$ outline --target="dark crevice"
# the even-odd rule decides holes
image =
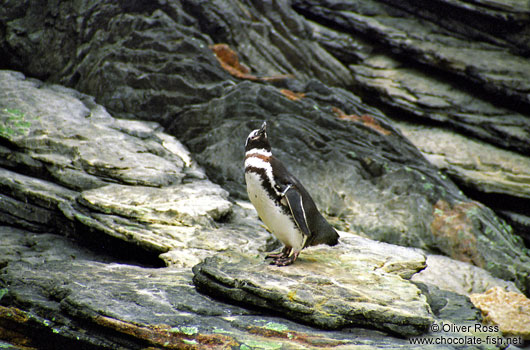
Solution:
[[[25,203],[25,210],[30,211],[33,207],[35,211],[47,212],[48,219],[44,222],[37,222],[29,221],[22,216],[15,216],[11,213],[0,210],[0,223],[37,233],[56,233],[74,240],[79,244],[98,255],[103,255],[106,262],[114,262],[140,266],[157,268],[167,266],[159,257],[160,251],[150,251],[132,242],[127,242],[83,225],[79,223],[75,223],[66,218],[59,208],[54,205],[50,207],[48,203]],[[54,183],[58,183],[41,162],[38,167],[19,165],[15,168],[5,164],[8,170],[22,175]],[[0,195],[5,197],[2,201],[19,202],[23,199],[7,186],[0,186]],[[59,182],[59,186],[71,187]],[[80,189],[69,188],[74,191]]]
[[[81,350],[112,349],[124,348],[125,349],[144,349],[152,345],[149,341],[115,330],[94,324],[93,320],[74,317],[69,320],[67,324],[62,324],[52,319],[52,320],[35,315],[32,311],[27,313],[31,316],[26,321],[20,322],[0,323],[0,333],[3,333],[2,340],[10,342],[14,345],[20,345],[21,349],[32,348],[46,350],[68,350],[72,349]]]
[[[110,262],[132,265],[149,268],[162,268],[167,266],[163,260],[158,257],[162,253],[158,251],[150,251],[140,246],[134,242],[128,242],[108,235],[102,232],[89,228],[78,223],[72,224],[74,233],[68,236],[78,244],[98,255],[103,256]]]

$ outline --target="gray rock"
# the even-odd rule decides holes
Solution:
[[[410,116],[416,121],[420,123],[431,121],[453,128],[463,133],[496,145],[526,154],[530,151],[527,141],[530,136],[530,127],[528,116],[514,111],[509,106],[503,107],[498,104],[496,100],[480,99],[471,91],[462,87],[457,83],[441,80],[411,65],[404,65],[399,61],[384,55],[371,55],[363,61],[349,66],[357,82],[376,99],[380,102]]]
[[[467,326],[474,332],[475,324],[479,324],[482,319],[481,312],[474,306],[469,297],[443,289],[438,288],[436,285],[414,281],[415,285],[419,288],[427,300],[433,313],[437,319],[436,324],[443,326],[444,324],[449,325]],[[442,336],[458,338],[463,336],[460,332],[451,331],[450,327],[448,331],[442,331]],[[434,332],[432,326],[429,333],[424,337],[440,338],[440,330]],[[467,333],[469,338],[469,331]]]
[[[251,127],[249,120],[270,118],[283,131],[273,142],[279,155],[309,188],[325,213],[336,218],[334,222],[339,228],[361,230],[376,239],[438,251],[482,266],[503,278],[518,281],[519,288],[526,290],[528,253],[511,243],[511,233],[485,208],[476,209],[482,213],[470,220],[466,234],[473,246],[470,251],[445,234],[437,235],[431,229],[441,205],[465,212],[469,202],[455,186],[419,156],[418,151],[401,136],[381,112],[368,106],[352,93],[332,86],[347,87],[353,85],[347,64],[371,60],[373,45],[360,44],[361,53],[348,60],[350,54],[339,47],[334,48],[347,63],[343,65],[314,40],[311,24],[285,4],[267,5],[259,1],[218,5],[191,1],[177,3],[120,5],[113,2],[89,2],[79,8],[67,3],[58,11],[52,3],[22,11],[20,7],[5,9],[1,20],[6,30],[0,44],[9,65],[92,94],[116,115],[160,122],[187,145],[212,179],[234,195],[245,198],[240,166],[242,150],[231,140],[244,139]],[[315,6],[309,1],[293,5],[305,15],[344,28],[422,64],[449,71],[476,86],[527,106],[525,82],[527,62],[504,48],[501,41],[482,43],[474,37],[466,39],[435,23],[423,21],[406,11],[373,0],[359,5]],[[200,176],[182,165],[183,158],[163,155],[160,142],[142,143],[137,141],[127,145],[133,152],[121,160],[113,150],[97,159],[95,148],[82,150],[81,165],[89,176],[79,175],[83,190],[99,186],[98,180],[136,185],[163,186],[182,181],[182,175]],[[256,77],[295,74],[265,81],[241,82],[223,70],[208,45],[226,41],[239,52]],[[116,228],[125,223],[120,218],[105,216],[87,220],[85,212],[79,223],[121,237],[132,235],[130,231],[116,235]],[[43,153],[34,159],[61,165],[50,167],[49,173],[75,185],[76,172],[60,170],[69,159]],[[418,108],[445,106],[440,96],[420,91]],[[516,114],[506,135],[514,135],[516,141],[507,146],[517,148],[525,134],[514,134],[514,128],[521,118]],[[99,109],[89,98],[81,96],[84,105],[79,112],[98,115]],[[304,93],[306,97],[297,101],[288,100],[278,88],[287,88]],[[334,178],[332,190],[319,191],[318,183]],[[512,251],[523,259],[513,272]],[[132,167],[144,161],[158,164],[148,168]],[[163,252],[163,246],[151,242],[145,246]],[[510,68],[499,75],[496,70],[510,61]],[[83,20],[71,23],[72,13]],[[72,29],[55,34],[55,28]],[[259,22],[247,21],[249,15]],[[160,161],[150,154],[161,155]],[[126,148],[117,141],[116,147]]]
[[[312,324],[319,327],[334,329],[355,325],[368,326],[407,336],[422,334],[433,321],[431,312],[425,299],[414,285],[403,278],[425,267],[423,255],[413,251],[373,242],[367,243],[365,239],[343,236],[340,245],[336,248],[320,247],[305,250],[297,264],[284,269],[272,266],[261,257],[257,258],[234,252],[222,253],[206,259],[194,268],[194,283],[203,291],[211,295],[223,297],[233,301],[276,311],[283,315]]]
[[[56,86],[44,86],[38,82],[24,79],[22,75],[2,70],[1,79],[7,87],[2,91],[2,108],[0,116],[6,125],[2,134],[11,144],[48,168],[51,174],[36,174],[42,177],[52,175],[56,176],[56,181],[74,188],[84,189],[100,185],[105,182],[120,182],[133,185],[160,186],[182,182],[184,163],[178,154],[173,154],[163,146],[162,142],[146,142],[140,137],[132,136],[119,131],[120,123],[114,125],[114,119],[100,106],[82,101],[90,98],[69,89]],[[156,139],[156,132],[151,128],[151,138]],[[77,185],[74,181],[74,177],[81,180]],[[77,173],[84,173],[83,177]]]
[[[213,186],[207,179],[177,186],[169,186],[162,188],[156,188],[140,186],[131,186],[114,184],[82,192],[79,201],[84,205],[95,211],[110,214],[133,218],[139,221],[148,223],[184,226],[214,226],[214,221],[219,220],[230,213],[232,205],[227,199],[228,193],[219,187]]]
[[[524,239],[527,245],[530,241],[530,213],[527,208],[530,194],[530,159],[515,152],[502,149],[480,141],[467,139],[462,136],[440,128],[432,127],[428,128],[404,123],[397,123],[407,139],[411,140],[431,163],[446,173],[468,191],[481,194],[483,201],[502,216],[506,217],[509,223],[514,227],[514,231]]]
[[[530,63],[524,57],[513,53],[521,46],[485,33],[484,28],[492,29],[491,14],[488,10],[489,6],[470,6],[464,1],[442,1],[430,6],[422,6],[410,1],[366,1],[361,4],[352,3],[345,1],[305,1],[294,2],[295,8],[307,16],[349,33],[356,33],[399,55],[406,56],[407,59],[469,81],[482,91],[506,97],[506,106],[511,100],[521,105],[521,108],[528,108],[530,101],[528,97]],[[514,8],[506,8],[498,1],[494,7],[502,15],[496,17],[498,26],[503,28],[501,36],[509,33],[510,39],[519,35],[525,36],[527,24],[525,19],[528,13],[528,7],[515,5],[517,15],[513,15]],[[523,39],[523,50],[523,55],[527,54],[528,40]],[[471,18],[475,16],[473,21],[461,20],[462,16]],[[514,25],[513,18],[518,17],[520,25]],[[439,16],[443,12],[453,14],[450,16]],[[478,24],[483,28],[472,28]],[[498,36],[499,31],[492,31]],[[439,7],[446,7],[442,11]]]
[[[192,0],[181,2],[169,1],[162,3],[124,5],[109,1],[91,0],[81,6],[63,4],[60,11],[52,4],[29,4],[28,12],[17,6],[4,9],[0,20],[7,33],[0,38],[0,50],[6,53],[7,65],[33,76],[45,78],[92,95],[115,115],[127,118],[162,121],[170,120],[189,105],[205,102],[222,95],[233,80],[219,65],[209,46],[215,43],[228,43],[237,51],[245,53],[243,58],[258,76],[271,76],[281,74],[293,75],[302,79],[315,78],[330,84],[343,86],[351,83],[351,76],[343,65],[313,40],[303,18],[295,13],[287,3],[281,2],[274,5],[257,1],[247,3],[219,1],[204,3]],[[53,21],[52,28],[43,24],[47,21]],[[57,32],[55,28],[64,28],[65,32]],[[72,15],[81,20],[73,22]]]
[[[115,120],[99,105],[84,102],[90,98],[74,91],[56,86],[45,86],[38,82],[26,80],[19,74],[3,71],[0,77],[6,87],[1,94],[2,108],[0,116],[5,123],[2,138],[8,141],[15,153],[4,165],[13,170],[0,169],[4,205],[1,211],[5,222],[42,231],[53,227],[64,232],[77,231],[78,235],[85,235],[84,230],[89,229],[141,246],[151,251],[166,252],[171,248],[186,245],[185,235],[198,234],[191,226],[198,225],[209,230],[215,228],[215,222],[230,214],[232,205],[227,199],[227,192],[205,179],[204,173],[192,160],[184,146],[174,138],[158,131],[158,124],[146,122]],[[16,173],[20,164],[27,164],[27,175]]]
[[[0,318],[6,341],[14,334],[25,341],[24,345],[38,347],[44,340],[57,348],[74,347],[108,349],[124,348],[141,349],[147,347],[185,347],[200,348],[206,346],[217,348],[233,347],[303,349],[334,348],[340,349],[361,346],[367,349],[422,349],[426,346],[411,345],[407,339],[391,337],[380,332],[357,327],[333,331],[324,331],[254,310],[246,309],[219,301],[198,293],[191,282],[192,274],[188,268],[153,268],[130,265],[113,257],[93,253],[63,237],[46,233],[36,234],[7,227],[0,227],[3,243],[0,247]],[[444,315],[444,319],[457,322],[472,310],[462,303],[459,316],[444,314],[441,306],[451,302],[430,286],[428,300],[436,300],[437,314]],[[370,257],[368,247],[382,254],[392,246],[352,237],[352,241],[362,246],[368,260],[359,264],[367,267],[377,260]],[[389,262],[403,263],[405,255],[412,259],[411,263],[417,265],[423,258],[421,254],[397,246],[397,257],[390,258]],[[457,349],[451,346],[435,346],[428,349]],[[410,266],[403,266],[402,272],[409,270]],[[450,295],[453,304],[457,299]],[[380,270],[379,274],[389,274]],[[401,279],[396,274],[393,279]]]
[[[378,240],[440,252],[459,260],[468,261],[486,269],[500,278],[515,281],[521,290],[526,290],[528,262],[522,263],[513,268],[513,252],[518,251],[523,260],[530,262],[530,258],[522,243],[506,224],[499,220],[490,209],[465,197],[447,176],[427,162],[379,111],[363,106],[355,96],[341,89],[331,89],[314,82],[308,83],[305,88],[307,97],[298,101],[290,101],[274,88],[246,82],[234,86],[229,94],[205,104],[199,104],[182,114],[169,130],[185,142],[200,163],[206,167],[208,176],[236,196],[246,199],[242,170],[243,144],[234,144],[234,138],[243,140],[261,121],[248,121],[248,115],[266,115],[270,126],[269,135],[274,152],[306,186],[323,212],[331,217],[331,221],[341,229],[358,231]],[[354,116],[371,115],[362,123],[354,121]],[[331,106],[347,111],[348,115],[338,114]],[[455,234],[460,231],[464,228],[465,241]],[[447,219],[457,214],[459,221]],[[205,130],[200,135],[194,131],[199,128]],[[205,124],[204,117],[211,119],[209,124]],[[348,117],[353,121],[341,120]]]
[[[426,268],[412,276],[411,280],[415,282],[420,282],[438,287],[440,289],[453,292],[462,295],[468,296],[474,293],[483,293],[494,286],[498,286],[509,291],[520,292],[514,284],[494,277],[485,270],[470,264],[452,259],[441,255],[433,255],[429,254],[426,258]],[[448,273],[448,271],[458,271],[458,273]]]
[[[79,347],[78,336],[86,347],[132,348],[218,345],[245,348],[362,347],[409,348],[410,343],[376,331],[357,328],[324,332],[280,318],[238,308],[199,295],[192,289],[190,267],[215,254],[257,257],[276,247],[245,201],[241,170],[242,143],[248,132],[266,118],[271,122],[275,152],[304,183],[334,226],[391,242],[419,247],[480,265],[496,276],[514,281],[521,290],[528,293],[529,255],[509,227],[489,209],[465,197],[453,183],[428,162],[383,113],[367,104],[379,105],[389,116],[423,122],[432,121],[527,156],[528,150],[528,9],[516,2],[443,0],[419,5],[411,1],[320,2],[298,1],[292,3],[263,1],[158,1],[147,3],[91,0],[79,3],[27,1],[0,6],[0,65],[46,81],[26,79],[20,73],[2,72],[0,82],[0,221],[37,232],[52,232],[74,238],[108,257],[87,252],[74,263],[69,256],[80,256],[82,248],[56,236],[6,232],[10,243],[0,261],[0,301],[6,324],[30,337],[52,339],[69,348]],[[418,282],[419,298],[426,299],[437,321],[477,322],[476,314],[465,297]],[[225,72],[210,47],[217,43],[228,43],[251,70],[249,81]],[[386,270],[378,272],[401,280],[417,270],[414,260],[408,267],[383,263],[375,256]],[[526,217],[510,206],[503,211],[522,224]],[[159,269],[127,265],[123,262],[161,266],[161,259],[173,268]],[[193,199],[207,199],[206,206],[193,206]],[[177,301],[180,294],[193,294],[189,301]],[[160,126],[178,136],[191,152]],[[165,279],[178,286],[174,295]],[[139,121],[113,119],[107,109],[114,115]],[[50,83],[62,84],[95,97]],[[61,254],[50,245],[65,248]],[[187,323],[188,316],[201,324]],[[84,282],[94,290],[81,289]],[[182,207],[181,195],[189,199]]]
[[[3,269],[2,286],[7,287],[8,295],[3,297],[2,304],[7,299],[14,305],[31,303],[33,307],[29,313],[42,317],[41,328],[46,328],[63,337],[63,341],[77,341],[88,345],[109,348],[120,346],[139,348],[150,339],[142,339],[142,334],[132,338],[127,336],[129,329],[134,329],[133,324],[143,326],[154,340],[157,331],[144,326],[169,325],[166,339],[171,340],[169,328],[175,327],[173,340],[183,345],[186,332],[178,327],[190,327],[190,337],[199,332],[196,326],[210,330],[214,327],[208,320],[214,316],[247,315],[249,311],[220,303],[198,294],[191,283],[191,272],[187,269],[157,269],[128,265],[109,261],[108,257],[99,256],[85,250],[56,235],[43,234],[38,236],[2,227],[3,236],[8,238],[7,244],[2,246],[2,253],[12,251],[17,253],[9,256],[2,254],[3,260],[7,260],[7,267]],[[113,334],[110,338],[99,334],[99,330],[87,331],[91,327],[102,327]],[[112,325],[122,323],[123,327],[113,329]],[[216,326],[220,326],[223,322],[219,316]],[[231,330],[230,324],[225,322],[225,329]],[[84,324],[80,330],[75,324]]]
[[[309,334],[316,334],[311,341],[337,346],[356,344],[399,348],[409,346],[407,342],[366,330],[340,331],[327,333],[261,314],[252,317],[245,309],[229,307],[196,293],[192,287],[190,267],[216,252],[227,250],[261,260],[267,243],[266,234],[247,204],[226,202],[226,191],[204,179],[204,173],[193,161],[184,147],[173,138],[157,131],[157,124],[135,122],[127,127],[108,116],[98,114],[102,109],[92,104],[77,104],[72,96],[81,96],[73,91],[24,81],[20,75],[4,73],[10,87],[6,118],[29,119],[27,110],[13,108],[17,101],[38,100],[41,93],[52,103],[38,102],[40,116],[36,121],[12,126],[14,132],[2,136],[19,155],[5,163],[13,170],[2,169],[2,189],[5,199],[17,206],[3,206],[2,211],[12,224],[24,227],[26,223],[39,226],[40,231],[50,228],[92,244],[109,244],[108,236],[134,244],[121,247],[111,240],[112,256],[120,256],[118,250],[128,251],[122,256],[129,261],[146,261],[144,255],[165,253],[161,257],[176,267],[156,269],[116,263],[107,256],[97,256],[60,237],[46,234],[37,236],[5,228],[5,236],[14,236],[4,247],[1,281],[3,290],[2,307],[9,307],[7,314],[35,320],[28,324],[20,324],[17,318],[8,317],[6,322],[28,334],[52,334],[62,345],[80,342],[95,347],[112,348],[118,346],[141,348],[147,344],[162,345],[167,341],[177,344],[209,342],[244,345],[262,342],[292,346]],[[368,270],[371,279],[398,283],[405,303],[396,308],[389,319],[383,318],[377,303],[358,309],[367,311],[369,316],[347,312],[347,320],[336,320],[337,324],[376,327],[399,334],[418,334],[432,320],[426,300],[415,286],[405,280],[424,266],[423,254],[406,249],[349,237],[348,246],[338,250],[350,266]],[[123,153],[122,163],[129,157],[140,162],[139,169],[145,169],[150,160],[174,159],[181,169],[174,183],[166,185],[151,181],[152,186],[140,186],[133,176],[118,172],[112,180],[108,167],[96,163],[90,170],[101,166],[101,170],[89,175],[82,166],[84,156],[104,151],[104,140],[117,139],[131,149],[146,149],[154,151],[148,155]],[[90,186],[71,186],[73,177],[63,181],[46,173],[50,166],[69,168],[99,179]],[[67,114],[78,136],[98,129],[98,138],[61,137],[53,117]],[[336,252],[325,247],[302,253],[302,263],[307,256],[326,257],[332,266]],[[66,108],[60,113],[53,113],[63,98],[72,99],[73,114]],[[17,161],[27,165],[28,175],[15,173]],[[267,334],[272,330],[281,339],[265,340],[254,333]],[[76,113],[75,108],[93,110],[94,119]],[[208,205],[194,206],[190,201],[206,197]],[[113,336],[105,337],[86,329],[104,329]],[[378,300],[384,304],[395,303],[390,294]],[[327,306],[332,309],[344,302],[339,297]],[[64,146],[66,150],[76,150],[75,157],[59,151]],[[44,130],[51,136],[33,141]],[[177,205],[185,196],[188,207]],[[154,167],[153,179],[161,178],[156,173],[160,168]],[[57,154],[42,145],[52,144]],[[127,169],[127,174],[138,174],[135,169]],[[412,304],[417,315],[407,311]],[[32,305],[31,309],[23,310],[22,305]],[[384,284],[374,284],[384,292]],[[165,210],[170,202],[173,212]],[[191,292],[190,300],[181,298]],[[350,332],[359,336],[354,342]],[[297,320],[307,320],[303,313]],[[40,150],[47,151],[46,156],[41,156]],[[302,293],[306,286],[298,285]]]
[[[509,47],[511,51],[524,55],[528,53],[530,46],[528,39],[524,34],[527,29],[527,16],[529,8],[527,3],[516,1],[492,0],[480,0],[473,2],[445,0],[435,3],[421,6],[411,1],[390,1],[386,2],[427,19],[435,21],[457,33],[477,40],[494,43],[504,46]],[[458,16],[446,15],[449,13],[458,14]]]
[[[481,192],[503,194],[516,197],[530,199],[530,159],[519,154],[498,148],[483,142],[467,139],[462,136],[440,128],[415,126],[409,124],[399,123],[399,127],[407,138],[413,142],[429,161],[443,171],[468,187],[472,187]]]

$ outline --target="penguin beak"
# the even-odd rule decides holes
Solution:
[[[266,134],[266,127],[267,125],[265,120],[259,130],[259,134]]]

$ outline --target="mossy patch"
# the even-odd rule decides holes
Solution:
[[[0,300],[6,295],[8,294],[8,290],[7,288],[3,288],[1,289],[0,290]]]
[[[235,334],[234,332],[230,331],[215,327],[212,331],[212,333],[223,334]]]
[[[180,328],[181,332],[187,335],[193,335],[198,333],[198,328],[193,326],[189,327],[188,327],[185,326]]]
[[[424,183],[423,186],[424,189],[428,191],[432,190],[434,187],[435,186],[431,183]]]
[[[288,331],[289,329],[286,325],[279,323],[273,322],[269,322],[265,324],[264,328],[280,332]]]
[[[189,326],[183,326],[181,327],[174,327],[169,330],[172,333],[181,333],[187,335],[194,335],[198,333],[199,331],[197,327],[193,326],[187,327]]]
[[[3,120],[0,124],[0,136],[6,138],[10,138],[19,136],[23,136],[27,135],[32,124],[31,119],[33,117],[28,116],[19,109],[3,108],[5,109],[0,110],[0,120]]]

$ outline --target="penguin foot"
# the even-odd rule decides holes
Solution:
[[[276,260],[279,259],[284,259],[288,257],[291,252],[292,248],[284,247],[282,251],[279,253],[269,254],[264,258],[272,258]]]
[[[292,256],[283,258],[279,258],[275,259],[271,262],[271,265],[282,266],[287,266],[293,264],[297,258],[300,253],[300,252],[295,251]]]

